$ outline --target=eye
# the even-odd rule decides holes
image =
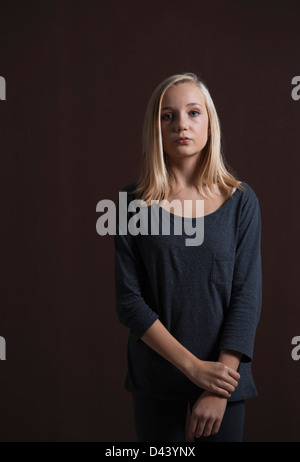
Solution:
[[[171,120],[172,120],[173,115],[170,113],[166,113],[160,118],[163,120],[168,120],[166,121]]]
[[[196,117],[201,113],[199,111],[195,110],[194,110],[190,112],[194,117]]]

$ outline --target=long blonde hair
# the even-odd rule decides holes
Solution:
[[[197,85],[201,90],[205,99],[205,104],[208,115],[208,141],[202,151],[197,164],[196,183],[199,193],[205,198],[213,196],[213,185],[217,183],[224,188],[227,193],[231,192],[232,186],[243,191],[243,186],[241,182],[235,178],[233,171],[229,167],[225,167],[223,155],[221,148],[221,132],[219,119],[213,101],[205,84],[193,73],[184,73],[170,76],[161,82],[154,91],[149,100],[146,111],[143,128],[142,139],[142,157],[140,177],[133,192],[138,198],[143,200],[149,205],[151,201],[161,201],[166,199],[170,192],[170,180],[174,178],[172,171],[169,168],[166,154],[163,149],[163,145],[161,131],[161,103],[164,95],[167,89],[181,83],[191,82]]]

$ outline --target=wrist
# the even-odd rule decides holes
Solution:
[[[184,363],[182,368],[182,372],[192,381],[194,382],[197,376],[198,378],[199,376],[199,371],[200,371],[202,367],[203,361],[193,355],[187,357]]]
[[[236,351],[230,350],[221,350],[219,356],[218,361],[223,363],[235,370],[237,370],[239,366],[242,355],[242,354]]]

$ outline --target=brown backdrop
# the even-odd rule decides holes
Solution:
[[[291,357],[291,339],[300,333],[299,296],[299,186],[300,148],[299,129],[300,103],[291,98],[293,76],[299,75],[299,2],[225,1],[146,2],[132,1],[61,0],[1,3],[0,26],[0,75],[6,79],[6,101],[0,101],[1,205],[1,298],[0,335],[6,338],[7,359],[0,364],[1,405],[0,441],[135,441],[130,395],[122,389],[126,366],[127,330],[118,323],[115,312],[113,273],[113,238],[96,234],[96,203],[102,199],[116,199],[119,189],[137,179],[140,167],[141,131],[147,101],[154,87],[169,74],[187,71],[197,72],[209,86],[221,120],[227,160],[241,179],[249,183],[259,197],[262,215],[262,244],[264,279],[263,311],[258,331],[253,365],[259,396],[248,402],[244,441],[300,441],[300,405],[298,395],[300,380],[300,364]]]

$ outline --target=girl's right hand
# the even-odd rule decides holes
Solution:
[[[234,391],[238,384],[238,380],[240,379],[240,374],[236,371],[228,366],[220,362],[206,361],[199,360],[196,367],[194,367],[192,372],[189,377],[191,381],[201,388],[209,392],[215,393],[228,399]]]

